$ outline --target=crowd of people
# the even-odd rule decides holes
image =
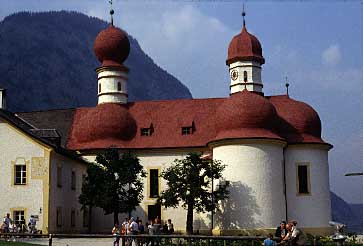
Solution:
[[[297,227],[297,222],[296,220],[292,220],[288,223],[285,221],[281,221],[280,225],[276,228],[275,234],[276,242],[272,239],[274,239],[273,234],[269,234],[267,239],[265,239],[263,245],[266,246],[284,245],[293,246],[297,246],[304,245],[305,241],[303,237],[302,231]]]
[[[36,225],[36,219],[32,214],[30,217],[27,225],[26,226],[25,220],[20,220],[18,224],[14,223],[14,221],[10,218],[10,214],[8,212],[3,218],[3,219],[0,226],[0,232],[3,233],[23,233],[28,232],[32,234],[36,233],[37,232]]]
[[[142,221],[137,216],[136,220],[132,217],[130,218],[125,218],[124,222],[120,226],[117,222],[114,226],[112,230],[112,234],[114,235],[114,245],[117,246],[119,245],[119,235],[130,235],[147,234],[151,235],[170,234],[174,233],[174,226],[170,218],[162,224],[161,220],[157,216],[154,220],[150,220],[144,225]],[[144,241],[136,239],[129,240],[128,243],[130,245],[135,245],[144,244]],[[149,240],[145,245],[153,245],[155,241]]]

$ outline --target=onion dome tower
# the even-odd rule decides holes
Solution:
[[[100,68],[95,69],[98,75],[98,104],[107,103],[115,103],[126,104],[128,96],[127,91],[127,81],[129,69],[122,64],[127,58],[130,52],[130,44],[127,33],[113,25],[113,16],[114,12],[111,8],[110,15],[111,13],[111,23],[108,28],[101,31],[97,36],[94,43],[94,52],[101,64]]]
[[[257,92],[262,94],[263,83],[261,77],[261,65],[265,63],[264,57],[262,55],[262,50],[261,45],[258,39],[247,31],[244,18],[246,14],[243,7],[242,17],[243,15],[243,26],[242,31],[238,35],[234,36],[229,45],[228,52],[228,56],[226,62],[227,66],[229,66],[230,76],[231,80],[230,85],[230,94],[232,94],[241,91],[245,88],[250,91]]]

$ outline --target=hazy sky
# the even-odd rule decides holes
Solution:
[[[363,203],[363,177],[344,177],[345,172],[363,172],[363,1],[284,1],[246,1],[247,14],[246,19],[247,29],[260,39],[266,63],[263,67],[263,75],[264,91],[266,95],[284,94],[284,77],[288,76],[291,97],[309,103],[317,110],[322,121],[324,139],[335,146],[330,152],[330,175],[331,189],[349,202]],[[115,24],[121,27],[138,40],[142,48],[156,63],[181,80],[191,91],[194,97],[227,97],[229,92],[229,74],[225,62],[229,41],[241,30],[242,20],[241,15],[242,1],[228,1],[208,0],[188,1],[114,0]],[[20,0],[14,1],[0,0],[0,20],[9,14],[20,11],[73,10],[108,20],[109,5],[107,0]]]

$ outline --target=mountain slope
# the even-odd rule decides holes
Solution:
[[[31,13],[23,12],[11,15],[5,18],[0,24],[0,72],[2,76],[0,80],[0,87],[8,89],[7,100],[7,108],[12,111],[24,111],[85,106],[93,106],[97,104],[97,77],[94,69],[100,65],[93,52],[93,43],[97,34],[108,25],[107,22],[78,13],[61,11],[59,12]],[[152,59],[144,53],[135,39],[130,36],[131,50],[130,55],[125,64],[130,70],[128,87],[129,101],[186,98],[191,98],[191,93],[182,83],[155,64]]]
[[[345,201],[340,197],[333,192],[331,192],[331,200],[332,216],[332,220],[338,222],[348,225],[347,226],[348,231],[355,232],[363,232],[363,204],[350,204]]]

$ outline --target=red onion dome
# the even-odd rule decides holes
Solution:
[[[238,35],[234,36],[232,40],[229,45],[228,52],[228,56],[226,62],[227,66],[234,62],[239,61],[254,61],[264,65],[265,60],[262,54],[262,48],[260,43],[258,39],[253,35],[248,32],[245,25],[242,30]]]
[[[321,121],[319,116],[317,112],[309,105],[303,102],[297,101],[292,99],[285,95],[283,96],[275,96],[270,98],[270,102],[275,106],[277,113],[280,119],[278,124],[279,132],[291,143],[310,142],[325,143],[321,138]]]
[[[110,25],[109,27],[101,31],[97,36],[94,42],[94,52],[98,59],[102,64],[102,66],[120,66],[127,58],[130,52],[130,44],[127,33],[120,29]]]
[[[122,105],[114,103],[104,103],[106,104],[101,104],[93,108],[87,110],[84,115],[83,114],[77,123],[78,127],[73,127],[74,131],[74,135],[78,142],[84,142],[84,143],[97,141],[112,140],[128,140],[132,139],[135,135],[137,129],[135,121],[132,116],[129,112],[127,106]]]
[[[217,133],[216,140],[236,138],[262,138],[283,139],[273,132],[273,130],[277,116],[273,105],[267,99],[262,96],[244,89],[244,91],[233,94],[222,103],[217,109],[217,118],[216,129]]]

